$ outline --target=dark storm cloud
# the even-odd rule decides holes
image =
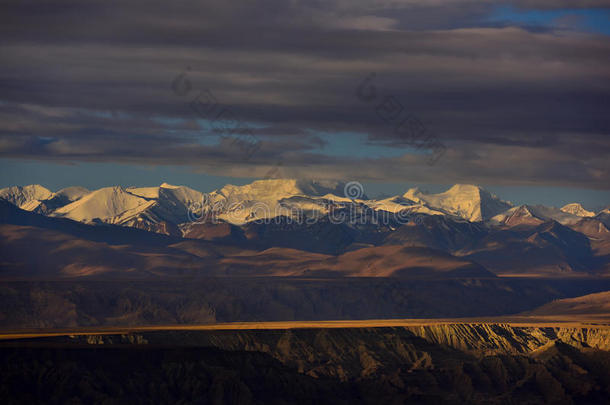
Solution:
[[[438,182],[531,183],[585,185],[604,189],[610,185],[610,172],[607,161],[610,153],[610,44],[608,37],[561,30],[492,26],[486,18],[498,2],[458,0],[412,1],[357,1],[307,2],[281,0],[261,2],[181,1],[171,5],[160,1],[100,2],[59,1],[52,3],[4,1],[0,15],[0,156],[58,160],[112,161],[189,165],[199,170],[244,176],[259,176],[280,159],[287,175],[327,177],[334,176]],[[428,167],[423,156],[406,152],[402,158],[332,158],[320,152],[329,141],[309,132],[365,133],[369,142],[352,146],[365,149],[367,145],[408,146],[391,125],[379,118],[376,108],[385,96],[393,96],[448,147],[448,152],[435,167]],[[221,105],[230,106],[233,113],[263,145],[257,153],[245,161],[239,149],[226,142],[211,144],[206,141],[218,136],[218,131],[205,126],[188,105],[203,89],[209,89]],[[609,7],[608,1],[571,2],[523,0],[511,3],[520,8]],[[371,71],[377,74],[374,84],[380,98],[366,104],[356,98],[356,88]],[[170,82],[183,71],[193,87],[181,97],[170,90]]]

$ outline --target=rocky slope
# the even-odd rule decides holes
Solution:
[[[254,404],[271,403],[368,404],[391,403],[471,403],[475,404],[538,403],[606,403],[610,395],[610,331],[604,328],[516,327],[505,325],[462,324],[415,327],[220,331],[163,331],[121,335],[81,335],[0,343],[0,392],[15,403],[44,401],[49,402],[100,402],[112,398],[131,403],[161,402]]]
[[[572,298],[567,298],[555,300],[526,313],[526,315],[534,316],[536,315],[560,317],[563,316],[587,316],[606,317],[610,320],[610,291],[595,293]]]
[[[342,378],[364,377],[383,367],[402,364],[410,365],[422,363],[421,356],[416,355],[422,340],[433,345],[453,349],[475,356],[500,355],[531,355],[556,343],[561,343],[580,348],[593,348],[610,352],[610,326],[591,327],[555,326],[514,326],[498,323],[438,323],[418,326],[361,328],[328,328],[263,330],[171,331],[137,332],[121,335],[76,335],[55,340],[92,344],[138,343],[142,344],[215,347],[223,350],[264,352],[288,365],[301,366],[300,371],[313,375],[323,375],[314,370],[320,365],[332,365],[336,367],[344,363],[359,366],[344,374]]]

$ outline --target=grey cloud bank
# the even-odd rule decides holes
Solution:
[[[241,177],[262,177],[280,160],[284,177],[341,177],[377,181],[554,185],[606,189],[610,186],[610,79],[610,42],[608,36],[543,27],[495,26],[486,19],[495,3],[450,0],[425,3],[409,1],[305,2],[235,2],[187,1],[176,4],[132,1],[125,3],[59,1],[52,5],[11,1],[3,3],[0,21],[0,157],[58,161],[118,162],[157,165],[185,165],[202,172]],[[380,120],[374,109],[354,98],[354,86],[371,71],[378,72],[378,91],[393,95],[447,146],[446,154],[432,167],[426,163],[427,155],[406,145],[393,129]],[[185,107],[185,101],[170,90],[170,82],[188,66],[194,89],[209,89],[235,112],[261,140],[260,149],[249,159]],[[404,149],[404,155],[363,158],[361,153],[333,155],[324,149],[333,142],[311,133],[342,133],[365,134],[367,143],[352,143],[345,148],[387,147]],[[521,8],[608,7],[608,1],[566,2],[522,1],[510,3]]]

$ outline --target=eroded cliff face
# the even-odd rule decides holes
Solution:
[[[249,404],[358,404],[405,403],[538,404],[607,403],[610,396],[610,329],[602,327],[581,328],[567,327],[515,327],[503,324],[447,324],[409,327],[265,330],[187,331],[160,331],[125,334],[80,335],[0,343],[0,393],[12,403],[90,403],[94,402],[157,403]]]
[[[580,328],[568,327],[514,327],[507,324],[482,324],[467,324],[433,325],[408,328],[415,334],[431,342],[448,346],[464,351],[479,355],[494,354],[527,354],[537,350],[557,341],[578,347],[590,347],[602,350],[610,350],[610,329],[602,327],[584,327]]]
[[[535,356],[559,343],[579,349],[594,349],[610,351],[610,327],[529,327],[482,323],[478,324],[442,324],[419,326],[372,328],[305,329],[269,330],[189,331],[160,331],[123,335],[72,336],[71,341],[93,344],[138,344],[212,347],[229,351],[244,351],[265,353],[300,372],[314,377],[325,376],[345,380],[368,377],[388,367],[399,367],[407,370],[430,369],[444,365],[447,361],[462,360],[466,358],[505,355]]]

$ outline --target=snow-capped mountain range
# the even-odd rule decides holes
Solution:
[[[347,184],[342,182],[283,179],[260,180],[243,186],[228,185],[209,193],[204,193],[185,186],[175,186],[164,183],[157,187],[107,187],[92,191],[79,187],[71,187],[53,192],[40,185],[4,188],[0,190],[0,197],[23,209],[53,217],[62,217],[85,223],[105,223],[139,228],[160,233],[180,235],[186,233],[193,222],[201,222],[211,213],[220,221],[240,226],[256,220],[297,215],[316,216],[325,216],[337,209],[357,207],[371,211],[392,213],[407,212],[411,214],[443,216],[456,220],[487,224],[491,226],[513,226],[523,224],[539,224],[549,220],[554,220],[562,224],[574,224],[584,218],[598,217],[607,220],[608,213],[601,212],[597,214],[586,210],[578,203],[569,204],[561,208],[528,205],[514,206],[479,186],[458,184],[444,192],[436,194],[427,194],[414,187],[403,194],[384,199],[369,199],[361,192],[350,195],[357,198],[345,197]]]
[[[464,277],[472,270],[481,276],[485,271],[504,276],[610,276],[610,209],[594,213],[575,203],[559,208],[536,205],[514,205],[475,185],[458,184],[441,193],[432,194],[413,188],[401,195],[380,199],[369,199],[358,183],[271,179],[240,186],[228,185],[208,193],[164,183],[157,187],[108,187],[91,191],[77,186],[53,192],[39,185],[0,189],[0,229],[4,258],[13,257],[11,274],[21,275],[24,267],[35,274],[54,268],[62,274],[96,274],[102,268],[113,272],[120,268],[145,274],[177,273],[194,266],[213,273],[240,274],[310,275],[319,273],[377,275],[393,269],[399,274],[405,269],[420,271],[423,266],[436,271],[450,261],[452,270],[467,265],[468,272],[458,271]],[[33,249],[47,256],[24,266],[24,253]],[[338,260],[353,254],[357,256],[347,262]]]

